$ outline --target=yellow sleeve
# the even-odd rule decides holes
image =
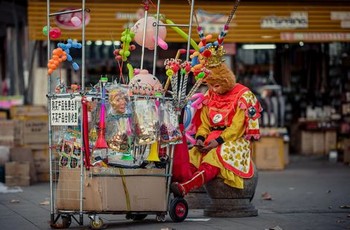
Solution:
[[[224,130],[220,135],[224,142],[231,140],[235,140],[242,136],[244,134],[245,130],[245,124],[244,126],[245,120],[245,111],[237,107],[237,110],[233,118],[231,125]]]
[[[200,118],[202,123],[201,124],[198,128],[196,133],[196,137],[199,136],[204,136],[202,137],[206,138],[210,132],[210,124],[208,116],[208,111],[209,111],[207,106],[203,106],[203,107],[201,111]]]

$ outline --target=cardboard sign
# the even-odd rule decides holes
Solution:
[[[54,126],[61,126],[59,125],[66,126],[78,126],[79,114],[80,103],[78,100],[69,98],[57,98],[51,100],[51,125]]]

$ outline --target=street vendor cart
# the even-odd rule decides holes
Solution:
[[[164,221],[168,213],[174,222],[182,222],[188,215],[188,206],[186,200],[172,195],[170,189],[175,145],[183,141],[182,132],[179,128],[179,113],[199,85],[198,83],[186,96],[186,90],[189,72],[189,50],[190,36],[188,36],[188,49],[181,52],[187,54],[186,61],[181,63],[177,58],[167,60],[166,64],[168,80],[167,84],[172,86],[172,96],[165,95],[168,86],[148,88],[144,85],[140,85],[138,80],[129,79],[129,83],[115,81],[107,76],[102,76],[97,84],[89,88],[85,88],[85,14],[89,12],[83,0],[81,9],[50,13],[50,1],[47,0],[47,19],[48,61],[48,93],[50,168],[50,211],[52,228],[68,228],[73,220],[83,226],[83,215],[88,215],[92,229],[99,229],[104,225],[100,214],[125,214],[127,219],[140,220],[153,213],[158,221]],[[51,50],[52,39],[57,38],[60,32],[52,30],[50,26],[50,17],[68,14],[73,16],[71,22],[79,26],[81,22],[82,38],[81,43],[69,38],[66,43],[60,42],[55,49]],[[65,61],[71,62],[73,69],[81,73],[80,86],[75,85],[67,86],[62,82],[59,69],[60,63]],[[131,40],[135,37],[130,30],[125,30],[121,36],[122,45],[114,52],[117,61],[126,62]],[[143,54],[141,58],[141,71],[135,75],[134,79],[149,77],[154,80],[157,46],[158,40],[155,40],[153,75],[143,69]],[[82,53],[81,64],[74,62],[74,57],[70,56],[70,49],[80,49]],[[193,2],[190,3],[191,11],[189,27],[189,34],[191,33]],[[155,21],[157,34],[160,24],[158,15]],[[157,14],[159,15],[160,0],[158,1]],[[146,9],[144,20],[148,18]],[[146,7],[149,1],[143,1]],[[128,71],[133,71],[129,64]],[[142,44],[142,53],[145,51]]]

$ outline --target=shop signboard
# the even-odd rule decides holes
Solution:
[[[292,12],[291,11],[290,16],[267,16],[262,18],[261,21],[261,25],[260,23],[261,28],[283,29],[289,29],[304,28],[308,28],[308,13],[306,12]]]

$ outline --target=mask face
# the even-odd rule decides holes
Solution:
[[[230,90],[228,89],[227,85],[222,82],[215,82],[217,83],[209,84],[209,88],[214,92],[218,94],[223,94],[227,92],[228,91]]]
[[[229,91],[234,87],[235,83],[235,77],[234,75],[229,69],[226,65],[223,64],[214,68],[210,69],[210,73],[206,79],[205,80],[210,89],[214,92],[218,94],[224,94]]]

